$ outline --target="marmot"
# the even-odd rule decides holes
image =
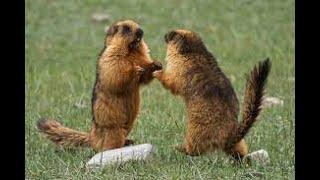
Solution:
[[[104,46],[98,58],[96,78],[92,96],[92,108],[93,118],[91,131],[88,133],[76,131],[62,126],[58,121],[47,119],[42,119],[38,121],[37,126],[40,131],[46,134],[48,138],[56,144],[68,147],[83,146],[90,146],[96,151],[102,151],[122,147],[126,145],[133,144],[133,141],[126,138],[131,130],[138,113],[140,101],[139,92],[139,87],[143,84],[147,84],[153,79],[152,72],[156,70],[162,69],[161,63],[152,61],[150,57],[148,47],[143,39],[143,31],[138,23],[131,20],[125,20],[114,23],[107,31]]]
[[[248,152],[247,146],[243,138],[247,134],[260,112],[263,98],[265,84],[271,67],[271,64],[268,58],[264,61],[260,62],[259,66],[254,68],[247,80],[244,98],[242,122],[238,122],[239,105],[237,97],[233,88],[229,80],[219,67],[215,57],[208,51],[199,35],[197,33],[187,30],[178,29],[178,30],[168,32],[165,36],[165,40],[167,44],[167,66],[165,70],[155,71],[153,74],[162,84],[165,88],[170,90],[175,95],[180,95],[184,100],[186,106],[188,119],[187,126],[187,130],[184,145],[175,147],[180,151],[192,156],[201,155],[213,151],[217,149],[221,149],[228,154],[238,159],[242,159]]]

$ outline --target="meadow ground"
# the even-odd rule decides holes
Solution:
[[[190,1],[143,1],[139,0],[123,1],[114,0],[110,1],[42,0],[26,0],[25,44],[26,64],[25,68],[26,74],[25,92],[26,96],[25,129],[25,143],[26,175],[27,179],[131,179],[135,177],[140,179],[252,179],[257,171],[264,179],[294,179],[295,162],[294,158],[295,120],[294,111],[295,43],[294,0],[288,0],[248,0],[212,1],[208,0]],[[217,58],[222,69],[231,80],[240,101],[242,102],[245,83],[245,74],[249,72],[256,63],[269,56],[273,64],[267,87],[267,95],[277,97],[284,101],[283,106],[270,107],[263,110],[259,120],[246,137],[250,150],[266,149],[270,155],[271,163],[267,165],[255,164],[249,167],[232,165],[226,162],[228,158],[221,152],[206,156],[191,158],[177,152],[171,147],[183,141],[186,117],[183,103],[180,99],[171,95],[169,91],[164,90],[156,80],[141,90],[141,110],[136,127],[130,136],[139,143],[152,143],[157,149],[155,157],[150,163],[133,162],[122,166],[114,166],[94,171],[84,169],[85,162],[95,153],[88,149],[81,149],[73,151],[56,151],[55,147],[38,133],[35,123],[41,117],[54,117],[67,126],[87,132],[91,124],[91,93],[95,77],[95,67],[98,54],[103,46],[104,28],[115,20],[131,18],[140,22],[145,32],[145,40],[149,45],[152,57],[163,62],[166,50],[163,36],[169,30],[182,27],[194,30],[200,34],[208,48]],[[109,14],[111,19],[104,23],[95,23],[91,21],[91,15],[96,12]],[[75,107],[77,103],[83,104],[83,108]]]

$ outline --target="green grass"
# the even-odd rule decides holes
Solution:
[[[63,0],[26,0],[26,6],[25,43],[26,65],[26,81],[25,88],[26,100],[25,109],[25,141],[26,175],[28,179],[132,179],[136,178],[147,179],[250,179],[253,172],[263,173],[263,179],[294,179],[294,156],[295,121],[294,110],[295,43],[294,0],[246,0],[214,1],[208,0],[190,1],[151,1],[133,0],[125,2],[116,0],[108,1],[93,0],[89,1]],[[104,28],[117,19],[133,18],[141,23],[145,33],[145,40],[148,44],[153,58],[160,60],[164,59],[166,50],[163,37],[166,32],[175,28],[189,28],[199,33],[210,51],[216,56],[222,69],[231,79],[240,101],[242,102],[245,83],[245,74],[249,72],[256,63],[269,56],[273,64],[267,87],[267,95],[284,99],[284,105],[264,109],[259,119],[246,138],[251,151],[266,148],[272,161],[269,165],[235,166],[227,162],[227,158],[221,151],[213,155],[191,158],[177,152],[171,146],[182,142],[184,136],[186,116],[183,103],[180,98],[174,97],[159,84],[156,80],[141,90],[141,109],[137,125],[130,136],[139,143],[152,143],[157,149],[155,158],[150,163],[141,163],[135,162],[94,171],[85,170],[84,165],[95,153],[89,149],[81,149],[73,151],[56,151],[55,146],[38,133],[35,124],[40,117],[55,117],[67,126],[88,132],[91,124],[91,93],[95,77],[95,66],[98,54],[103,46]],[[99,24],[91,22],[91,15],[94,11],[110,14],[111,22]],[[73,107],[76,102],[83,102],[88,106],[82,109]]]

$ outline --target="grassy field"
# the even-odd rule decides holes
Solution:
[[[295,162],[294,157],[295,120],[294,111],[295,43],[294,0],[240,0],[220,1],[202,0],[147,1],[137,0],[125,1],[111,0],[105,1],[93,0],[89,1],[63,0],[26,0],[25,44],[26,66],[25,142],[26,173],[27,179],[195,179],[253,179],[256,172],[261,173],[262,179],[294,179]],[[159,60],[164,59],[166,50],[163,37],[166,32],[175,28],[189,28],[199,33],[210,51],[216,56],[221,67],[231,80],[240,101],[242,102],[245,83],[245,74],[249,72],[256,63],[269,56],[273,64],[267,87],[267,95],[280,98],[284,101],[283,106],[275,106],[264,109],[258,121],[246,138],[251,152],[262,148],[268,151],[271,161],[269,165],[254,164],[250,167],[235,166],[225,161],[229,159],[221,152],[206,156],[191,158],[177,152],[171,147],[183,141],[186,117],[184,106],[180,98],[175,97],[161,87],[160,83],[156,80],[141,90],[142,103],[137,125],[130,136],[139,143],[152,143],[156,148],[156,155],[150,163],[133,162],[120,166],[115,166],[93,171],[85,170],[84,165],[95,153],[89,149],[81,149],[73,151],[56,151],[55,146],[38,133],[35,124],[40,117],[54,117],[67,126],[87,132],[91,124],[91,93],[95,77],[95,67],[98,54],[103,46],[104,28],[117,19],[133,18],[141,23],[145,33],[145,40],[149,45],[152,57]],[[95,12],[110,14],[111,20],[105,23],[93,23],[90,16]],[[77,102],[83,104],[82,108],[76,107]]]

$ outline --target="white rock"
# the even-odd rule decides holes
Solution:
[[[263,106],[265,107],[269,107],[275,105],[281,105],[281,107],[284,103],[284,101],[278,98],[274,97],[265,97],[263,102]]]
[[[88,106],[86,104],[80,101],[78,103],[77,101],[74,105],[76,108],[81,109],[85,108]]]
[[[270,162],[269,156],[267,152],[268,151],[266,151],[262,149],[261,150],[255,151],[245,156],[244,159],[245,160],[247,159],[259,162],[265,164]]]
[[[93,21],[98,22],[102,22],[111,20],[110,19],[110,15],[106,14],[103,14],[96,13],[92,14],[92,17],[91,17]]]
[[[103,166],[107,165],[118,164],[122,164],[130,160],[132,160],[145,161],[150,159],[154,153],[154,149],[152,145],[150,144],[139,144],[141,145],[129,146],[125,147],[106,151],[98,153],[89,160],[86,165],[89,168],[94,168]]]

